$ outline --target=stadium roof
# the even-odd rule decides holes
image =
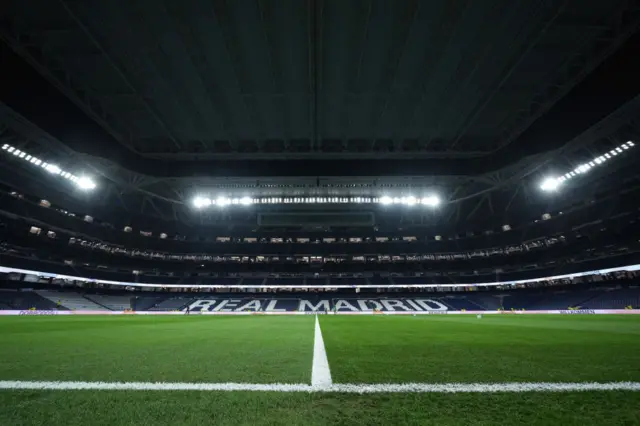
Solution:
[[[29,0],[4,3],[2,35],[6,71],[16,71],[27,63],[29,67],[6,81],[2,101],[77,151],[108,157],[130,168],[159,175],[193,175],[194,160],[205,164],[196,171],[222,176],[249,175],[312,175],[414,174],[455,174],[499,169],[526,156],[560,147],[637,95],[624,76],[637,75],[631,50],[639,50],[637,38],[630,39],[640,20],[636,1],[568,0],[544,3],[497,0],[489,2],[413,1],[283,1],[91,2]],[[273,168],[271,160],[308,159]],[[183,166],[164,169],[167,160],[184,160]]]
[[[638,140],[640,101],[640,8],[637,0],[566,0],[540,3],[497,0],[478,2],[424,1],[254,0],[194,0],[178,2],[122,1],[22,0],[0,4],[0,52],[5,76],[0,82],[0,138],[30,153],[54,155],[63,170],[86,169],[118,186],[104,200],[134,192],[179,205],[203,187],[253,192],[249,196],[293,195],[324,187],[353,196],[370,195],[371,188],[442,188],[447,201],[467,200],[510,185],[511,191],[470,203],[462,218],[482,205],[499,210],[525,194],[513,183],[546,170],[570,171],[580,162],[629,140]],[[11,166],[11,175],[2,178],[8,185],[20,177]]]

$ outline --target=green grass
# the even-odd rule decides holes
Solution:
[[[487,315],[480,320],[472,316],[391,317],[387,316],[324,316],[320,318],[334,383],[428,382],[585,381],[640,381],[640,318],[633,316],[581,316]],[[0,425],[104,425],[303,424],[307,425],[348,424],[493,425],[506,422],[511,424],[640,425],[640,392],[588,392],[504,394],[322,394],[258,392],[70,391],[0,391]],[[0,317],[0,380],[162,381],[191,382],[310,383],[314,317],[254,317],[142,317],[138,316],[90,317]]]
[[[38,425],[92,426],[131,425],[351,425],[470,425],[527,424],[544,426],[555,425],[631,426],[640,424],[640,393],[622,392],[602,392],[551,394],[377,394],[373,395],[335,394],[227,393],[169,392],[83,392],[79,391],[57,392],[13,391],[0,393],[0,424],[9,426]]]
[[[485,315],[481,320],[472,315],[448,316],[405,316],[355,317],[340,316],[323,318],[322,324],[324,339],[334,381],[354,383],[363,382],[393,383],[410,382],[493,382],[526,381],[582,382],[591,381],[640,381],[640,319],[618,316],[557,316],[523,315],[511,316]]]
[[[285,382],[297,383],[309,381],[313,347],[313,316],[291,317],[183,317],[120,316],[108,317],[72,316],[68,317],[9,317],[0,320],[0,335],[2,339],[0,362],[0,379],[41,380],[207,382],[241,382],[262,383]]]

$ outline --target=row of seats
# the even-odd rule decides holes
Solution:
[[[290,298],[298,303],[300,298],[314,302],[323,299],[353,298],[368,299],[434,299],[453,310],[494,310],[502,308],[508,310],[559,310],[575,307],[586,309],[623,309],[629,307],[640,308],[640,287],[633,286],[628,288],[584,288],[558,291],[553,289],[512,290],[508,292],[485,294],[470,292],[457,294],[401,293],[337,293],[308,293],[303,296],[282,295],[284,293],[264,293],[260,294],[248,293],[201,293],[176,296],[169,294],[140,295],[134,298],[130,294],[103,294],[83,293],[76,291],[40,290],[32,291],[0,290],[0,309],[9,309],[24,310],[30,309],[49,310],[55,309],[68,310],[118,311],[134,308],[140,310],[168,311],[181,309],[195,300],[208,298],[231,299],[258,297],[262,299],[285,299]],[[277,308],[283,308],[280,303]],[[290,304],[293,310],[295,304]]]

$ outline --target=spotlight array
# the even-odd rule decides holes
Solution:
[[[193,207],[200,209],[212,206],[225,207],[231,205],[238,205],[245,206],[263,204],[273,204],[277,205],[282,204],[370,204],[393,205],[420,206],[437,207],[440,203],[440,199],[434,195],[423,197],[405,196],[407,197],[391,197],[386,195],[379,197],[260,197],[256,198],[248,197],[233,198],[221,197],[215,198],[204,196],[198,196],[193,199]]]
[[[73,174],[63,170],[57,165],[49,163],[7,144],[3,144],[2,148],[8,155],[12,155],[29,163],[34,166],[39,167],[54,175],[60,176],[75,183],[80,189],[87,190],[95,189],[96,185],[91,178],[84,176],[79,177]]]
[[[573,178],[586,173],[592,169],[605,163],[617,156],[634,147],[635,145],[632,141],[628,141],[602,155],[595,158],[591,161],[581,164],[571,171],[560,177],[551,177],[547,178],[541,183],[540,188],[545,191],[554,191],[567,181]]]

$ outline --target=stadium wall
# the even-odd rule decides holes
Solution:
[[[550,314],[568,315],[601,314],[640,314],[640,309],[608,309],[596,310],[586,309],[584,310],[548,310],[526,311],[414,311],[392,312],[388,311],[384,312],[369,311],[355,312],[316,312],[312,311],[306,312],[271,312],[267,311],[255,312],[193,312],[188,315],[293,315],[444,315],[476,315],[480,314],[495,315]],[[66,311],[44,310],[40,311],[36,310],[0,310],[0,316],[46,316],[69,315],[181,315],[186,316],[185,312],[181,311],[100,311],[86,310]]]

